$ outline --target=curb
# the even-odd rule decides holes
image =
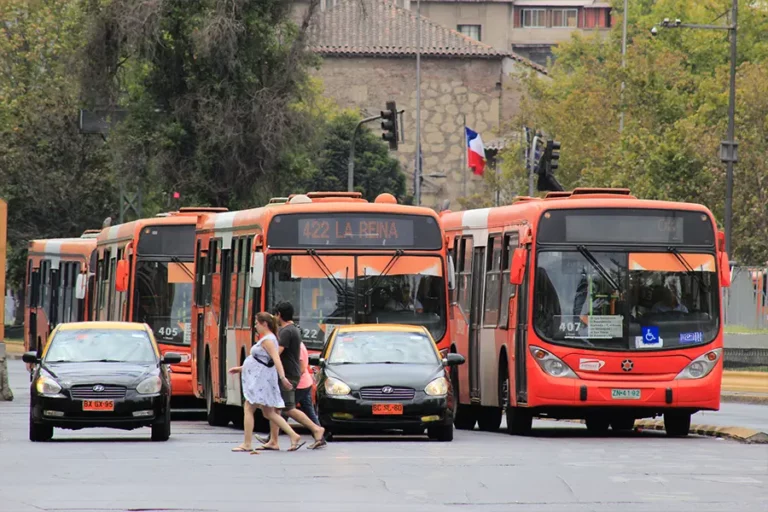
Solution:
[[[691,425],[689,433],[709,437],[716,437],[734,440],[748,444],[768,444],[768,434],[756,430],[740,427],[730,427],[707,425]],[[635,429],[660,430],[665,430],[663,420],[638,420],[635,424]]]
[[[753,394],[741,392],[736,392],[728,391],[721,394],[721,402],[726,403],[738,403],[758,405],[768,405],[768,393],[758,394]]]

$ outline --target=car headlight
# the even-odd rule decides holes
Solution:
[[[62,388],[53,378],[43,375],[42,375],[35,381],[35,387],[38,394],[45,396],[53,396],[57,395],[61,392]]]
[[[448,391],[448,383],[447,379],[443,377],[439,377],[431,381],[425,388],[425,393],[430,396],[443,396],[447,395]]]
[[[531,346],[529,348],[534,359],[543,371],[551,376],[561,378],[579,378],[568,365],[555,355],[539,347]]]
[[[338,379],[334,378],[328,378],[325,382],[325,388],[326,394],[334,396],[339,396],[348,395],[351,390],[349,386],[342,381]]]
[[[690,362],[676,377],[676,379],[699,379],[705,377],[714,369],[722,354],[723,349],[719,348],[708,352]]]
[[[162,381],[160,377],[156,376],[152,376],[144,380],[136,386],[136,391],[140,394],[155,394],[160,392],[162,388]]]

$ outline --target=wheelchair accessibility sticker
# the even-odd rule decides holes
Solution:
[[[663,340],[659,335],[659,328],[656,326],[649,327],[641,327],[641,336],[635,336],[636,348],[648,348],[663,347]]]

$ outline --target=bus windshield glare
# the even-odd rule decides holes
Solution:
[[[385,256],[361,256],[275,255],[268,258],[266,282],[266,306],[269,311],[280,301],[290,301],[295,308],[294,321],[302,329],[302,337],[308,348],[321,348],[335,325],[366,323],[394,323],[426,326],[436,341],[442,338],[446,329],[445,283],[442,270],[444,260],[435,256],[413,256],[396,254]]]
[[[134,301],[136,321],[146,323],[152,328],[158,343],[185,345],[191,345],[191,310],[193,286],[190,270],[191,263],[151,261],[138,260],[136,266],[135,301]]]

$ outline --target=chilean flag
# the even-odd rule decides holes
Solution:
[[[472,168],[474,174],[481,176],[483,175],[485,164],[485,154],[483,141],[478,133],[470,129],[465,127],[467,146],[467,163],[468,167]]]

